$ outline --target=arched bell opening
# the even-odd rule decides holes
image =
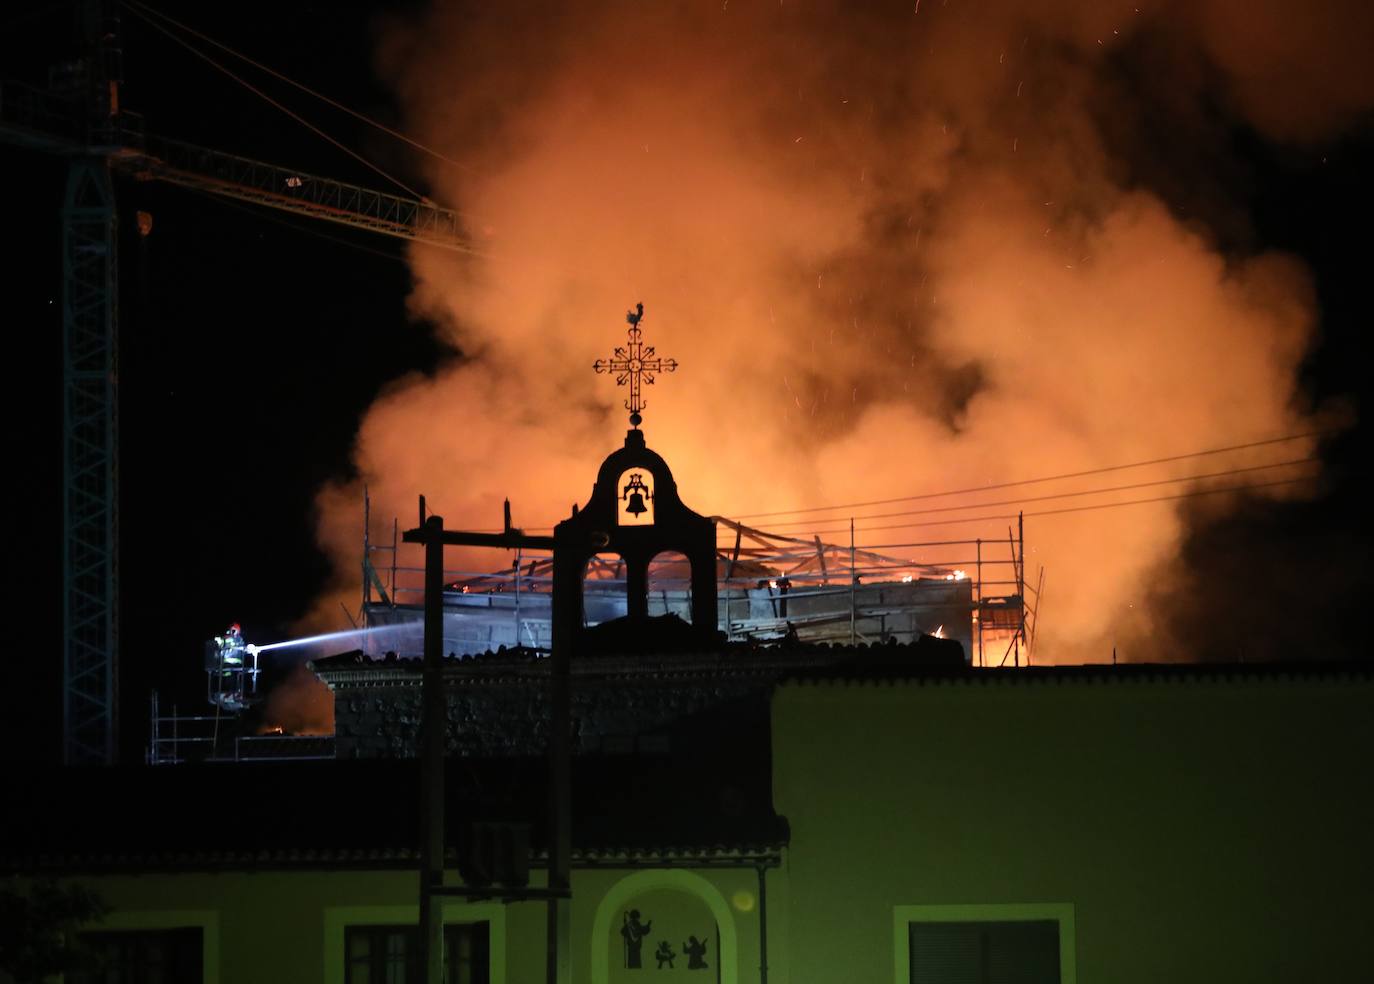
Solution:
[[[654,525],[656,516],[656,479],[649,467],[633,466],[622,471],[615,487],[617,518],[617,525],[623,527],[641,527]]]
[[[624,616],[626,612],[627,565],[624,556],[612,551],[596,553],[589,558],[584,567],[582,579],[582,627],[591,627]]]
[[[648,568],[647,591],[648,615],[655,616],[670,614],[677,615],[686,622],[692,622],[692,572],[690,559],[680,551],[668,550],[659,553],[650,560]]]

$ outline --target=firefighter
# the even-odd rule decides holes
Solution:
[[[219,638],[221,661],[223,666],[241,666],[243,662],[244,646],[240,624],[236,622],[230,625],[224,636]]]

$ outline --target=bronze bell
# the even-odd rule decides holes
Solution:
[[[633,491],[630,496],[625,511],[634,516],[638,516],[648,511],[644,501],[643,495],[638,491]]]

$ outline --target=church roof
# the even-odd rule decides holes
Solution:
[[[947,685],[992,688],[1078,685],[1209,684],[1237,685],[1254,682],[1346,682],[1354,680],[1374,680],[1374,662],[1314,661],[1227,663],[1111,663],[975,668],[958,671],[883,661],[798,669],[778,682],[794,686],[846,686],[855,684],[937,686]]]
[[[683,678],[697,676],[746,676],[773,679],[811,672],[832,671],[858,674],[882,670],[921,672],[967,668],[959,643],[927,636],[910,643],[859,644],[854,646],[784,640],[776,643],[727,642],[717,638],[706,643],[693,634],[675,635],[676,616],[669,615],[637,620],[623,617],[590,630],[602,638],[592,653],[581,654],[570,662],[573,678]],[[388,656],[377,658],[356,650],[311,661],[310,668],[330,685],[382,681],[388,673],[399,683],[419,684],[421,660]],[[487,681],[494,677],[542,677],[547,671],[546,654],[538,649],[504,648],[474,655],[445,657],[445,669],[452,686],[466,676]]]

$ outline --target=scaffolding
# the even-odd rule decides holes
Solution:
[[[848,544],[768,531],[717,516],[718,628],[732,641],[767,641],[791,638],[811,643],[864,644],[912,641],[924,634],[959,640],[973,666],[1029,666],[1033,657],[1036,619],[1045,571],[1039,570],[1035,587],[1027,583],[1022,522],[1001,537],[856,545],[852,525]],[[509,566],[495,570],[444,570],[444,652],[459,656],[518,646],[544,652],[551,646],[552,553],[514,549]],[[396,519],[380,540],[372,538],[371,503],[365,492],[361,611],[367,656],[419,656],[422,638],[423,565],[404,562]],[[601,554],[587,564],[584,595],[584,625],[593,625],[625,615],[623,562],[614,554]],[[663,553],[650,565],[649,615],[677,614],[687,619],[690,609],[690,574],[683,556]]]
[[[280,727],[258,728],[259,718],[248,713],[263,699],[257,686],[260,673],[257,647],[247,644],[236,634],[227,634],[205,642],[206,700],[214,712],[182,715],[174,703],[169,714],[162,709],[157,691],[151,693],[149,742],[145,750],[145,762],[153,766],[189,762],[237,762],[267,760],[325,759],[334,757],[333,736],[285,734]]]
[[[222,713],[219,704],[213,714],[181,715],[174,703],[169,715],[162,710],[157,691],[153,691],[150,700],[150,740],[145,752],[145,763],[152,765],[179,764],[189,762],[231,763],[257,761],[289,761],[331,759],[335,757],[333,735],[294,735],[271,729],[261,733],[243,733],[244,718],[234,714]]]

